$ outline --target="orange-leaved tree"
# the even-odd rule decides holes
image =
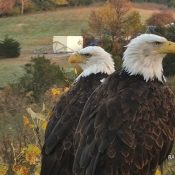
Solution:
[[[11,9],[12,11],[12,9],[15,5],[15,0],[0,0],[0,16],[3,15],[8,14]]]

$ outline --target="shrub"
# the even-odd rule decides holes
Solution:
[[[151,25],[160,26],[165,25],[173,22],[174,20],[173,14],[169,12],[161,12],[159,13],[155,13],[145,22],[149,25]]]
[[[67,86],[71,83],[71,79],[67,78],[65,73],[64,70],[59,67],[60,66],[52,63],[51,63],[49,59],[47,59],[43,56],[37,56],[39,57],[32,58],[30,63],[26,64],[24,68],[25,72],[24,76],[20,79],[19,83],[14,87],[16,87],[23,90],[23,92],[33,94],[31,95],[36,102],[40,101],[43,94],[51,87],[55,85],[56,86],[62,87]]]
[[[0,56],[7,58],[11,58],[18,57],[20,54],[20,46],[19,42],[18,42],[15,40],[6,36],[4,40],[0,42]]]

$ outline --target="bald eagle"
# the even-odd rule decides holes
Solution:
[[[170,42],[166,38],[151,34],[143,34],[130,41],[124,53],[122,69],[120,73],[114,72],[92,93],[85,106],[75,133],[75,144],[77,147],[73,168],[75,175],[153,175],[158,167],[166,159],[172,148],[175,135],[175,110],[174,95],[165,82],[165,77],[163,76],[162,61],[164,57],[167,53],[175,53],[175,43]]]
[[[77,54],[73,55],[69,58],[69,62],[73,64],[79,64],[79,65],[83,71],[77,78],[74,84],[67,93],[63,95],[54,108],[52,114],[48,123],[45,135],[45,141],[42,152],[42,162],[41,175],[67,175],[72,174],[72,167],[74,158],[73,139],[74,132],[78,123],[79,119],[85,103],[90,95],[101,82],[101,80],[105,78],[110,74],[114,72],[114,63],[112,58],[110,54],[100,47],[96,46],[90,46],[80,50]]]

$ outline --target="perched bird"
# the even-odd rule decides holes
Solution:
[[[42,152],[42,162],[41,175],[72,175],[72,169],[74,157],[73,136],[79,120],[82,111],[86,101],[97,86],[101,84],[101,80],[105,78],[110,74],[114,72],[114,63],[112,58],[110,54],[100,47],[96,46],[89,46],[81,50],[76,54],[69,57],[69,62],[73,64],[79,65],[83,71],[76,79],[74,84],[67,93],[62,96],[54,108],[52,114],[48,123],[45,135],[45,141]]]
[[[143,34],[130,41],[124,53],[122,69],[120,73],[115,72],[108,77],[91,95],[84,108],[75,134],[75,144],[77,147],[73,168],[75,175],[154,175],[157,168],[166,159],[172,148],[175,135],[175,110],[174,95],[165,82],[165,77],[163,76],[162,61],[164,57],[167,53],[175,53],[175,43],[170,42],[166,38],[151,34]]]

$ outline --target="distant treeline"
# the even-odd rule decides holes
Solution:
[[[31,13],[37,11],[45,11],[55,9],[59,7],[68,6],[86,6],[91,4],[93,3],[110,1],[108,2],[116,1],[114,0],[0,0],[0,17],[7,16],[12,16],[27,13]],[[139,2],[152,2],[160,4],[160,3],[163,4],[167,5],[169,7],[175,7],[175,0],[126,0],[124,1]],[[122,1],[124,0],[120,0]]]
[[[66,6],[84,6],[89,5],[93,3],[100,2],[104,2],[107,0],[0,0],[0,17],[5,16],[11,16],[20,14],[29,13],[37,11],[42,11],[51,10],[59,7]]]
[[[50,6],[54,6],[67,5],[74,6],[85,5],[89,5],[96,2],[103,2],[107,0],[29,0],[27,1],[31,1],[35,4],[40,7],[41,6],[45,4],[47,7],[47,5]]]
[[[175,0],[130,0],[133,2],[144,2],[151,3],[149,2],[157,3],[161,4],[159,3],[167,5],[169,7],[175,7]]]

